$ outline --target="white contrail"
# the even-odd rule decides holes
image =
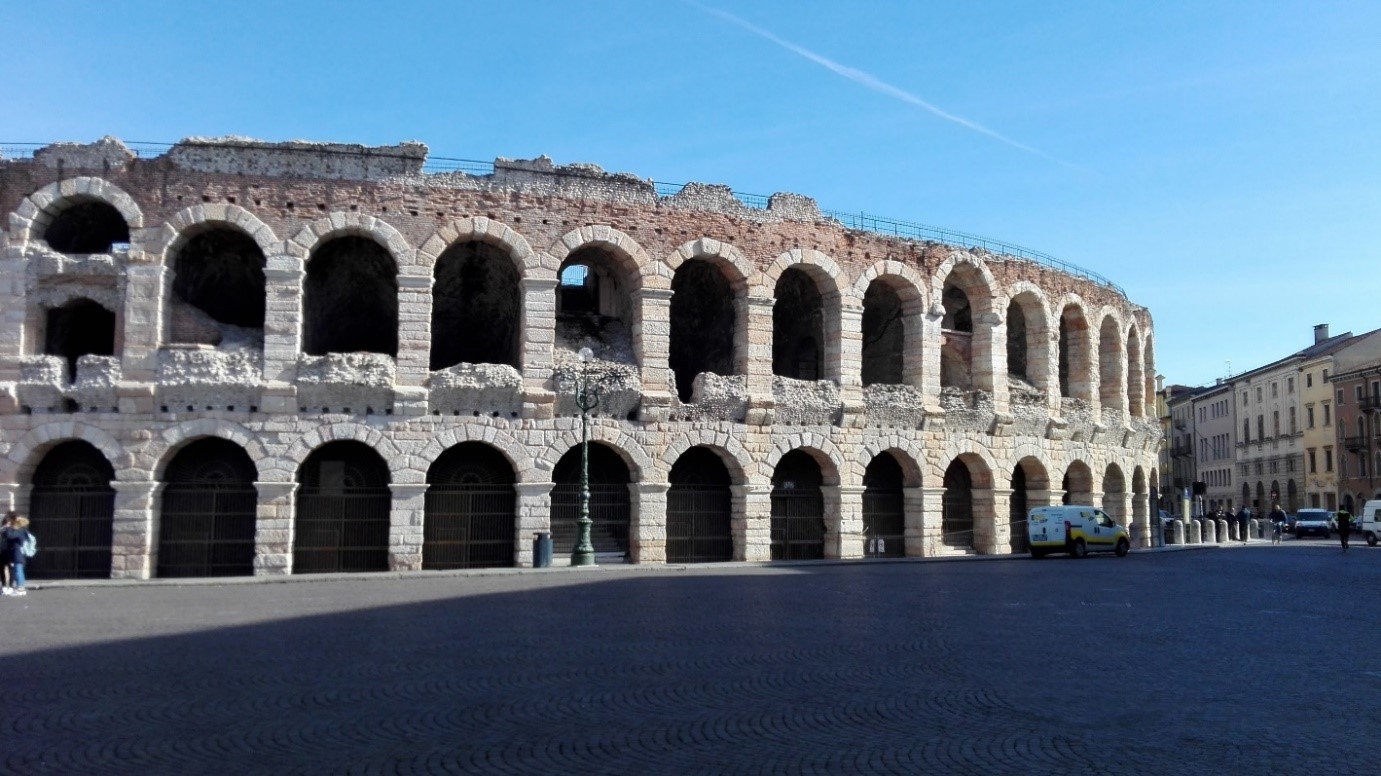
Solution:
[[[1014,147],[1068,167],[1079,169],[1083,168],[1052,156],[1038,149],[1006,137],[975,122],[950,113],[905,90],[887,83],[866,72],[841,64],[801,46],[781,38],[773,33],[729,12],[699,4],[693,0],[685,0],[688,4],[748,31],[856,83],[904,102],[921,108],[939,117]]]

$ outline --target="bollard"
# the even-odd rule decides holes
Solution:
[[[1189,526],[1189,531],[1190,533],[1188,543],[1193,544],[1197,544],[1202,543],[1203,539],[1202,532],[1202,521],[1195,520]]]
[[[1216,543],[1223,543],[1229,541],[1228,536],[1228,524],[1226,519],[1221,519],[1217,521]]]
[[[1217,526],[1216,521],[1210,518],[1206,518],[1203,522],[1202,531],[1202,543],[1212,544],[1217,542],[1216,534]]]
[[[1178,545],[1186,543],[1186,528],[1190,525],[1183,521],[1175,521],[1172,525],[1172,543]]]
[[[533,564],[535,568],[548,568],[552,566],[553,550],[551,536],[549,532],[538,532],[534,534],[533,551]]]
[[[1264,538],[1261,528],[1263,522],[1253,518],[1248,521],[1248,536],[1256,538]]]

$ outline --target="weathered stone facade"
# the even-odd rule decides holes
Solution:
[[[434,531],[443,509],[453,518],[471,507],[441,507],[438,459],[465,442],[456,472],[498,469],[480,459],[502,455],[501,488],[513,499],[504,564],[531,565],[533,533],[550,530],[582,431],[574,394],[583,375],[600,390],[589,436],[617,464],[591,462],[626,498],[627,533],[615,542],[633,563],[709,559],[676,543],[722,532],[724,559],[864,556],[891,539],[889,554],[1001,553],[1022,549],[1011,515],[1059,500],[1100,504],[1145,543],[1157,443],[1152,318],[1115,289],[1026,259],[843,228],[801,195],[775,194],[765,208],[748,207],[724,187],[693,184],[665,197],[648,181],[587,166],[498,160],[491,175],[422,172],[427,150],[416,143],[384,148],[192,138],[153,158],[138,158],[117,140],[55,145],[0,164],[0,207],[9,217],[0,237],[0,494],[10,507],[32,512],[39,534],[63,476],[41,472],[45,458],[70,441],[89,444],[110,467],[110,576],[144,578],[158,574],[179,535],[166,517],[170,473],[210,487],[171,462],[201,439],[228,440],[247,454],[256,499],[244,573],[283,574],[305,564],[303,527],[305,493],[353,493],[356,468],[304,463],[334,441],[363,442],[341,460],[377,456],[386,471],[386,532],[364,540],[389,569],[440,568],[427,554],[448,540]],[[788,549],[792,492],[811,492],[820,525],[801,556]],[[725,505],[690,510],[724,514],[723,528],[686,528],[687,493],[717,478]],[[895,495],[902,527],[882,531],[874,521],[883,492]],[[794,451],[809,457],[799,478],[782,475],[777,464]],[[688,467],[677,462],[699,447],[719,461]]]

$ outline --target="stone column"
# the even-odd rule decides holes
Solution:
[[[26,272],[27,262],[21,259],[7,257],[0,261],[0,382],[16,382],[20,376],[20,361],[25,349],[24,342],[26,334],[32,339],[36,332],[26,332],[27,299],[26,290]],[[11,249],[12,253],[18,255],[17,250]]]
[[[746,388],[749,402],[747,423],[751,425],[771,425],[775,410],[775,398],[773,390],[772,354],[773,348],[773,322],[772,315],[774,299],[770,297],[749,296],[747,302],[748,348]]]
[[[517,496],[515,523],[516,538],[514,566],[531,568],[534,562],[533,551],[533,541],[537,532],[549,532],[551,528],[551,492],[554,486],[553,482],[525,482],[514,485]]]
[[[1143,548],[1153,546],[1152,522],[1148,510],[1148,497],[1146,493],[1132,493],[1131,504],[1131,527],[1133,546]],[[1158,524],[1155,530],[1159,530]]]
[[[125,267],[124,325],[121,354],[122,381],[137,383],[154,383],[157,372],[157,355],[162,329],[162,292],[166,271],[162,265],[132,264]]]
[[[865,490],[864,486],[842,485],[835,488],[838,494],[838,519],[830,522],[837,541],[834,554],[830,554],[828,543],[826,557],[849,558],[861,558],[865,556],[865,541],[863,519],[863,495]],[[826,504],[830,501],[827,495]]]
[[[1013,490],[996,488],[989,491],[974,491],[975,526],[975,549],[982,554],[1011,554],[1011,525],[1010,508]],[[984,499],[990,502],[982,508],[988,510],[988,514],[980,520],[983,510],[979,506]]]
[[[21,493],[23,486],[13,483],[2,483],[0,487],[0,511],[8,511],[13,510],[27,513],[27,493]]]
[[[390,515],[389,548],[389,566],[391,571],[411,571],[422,570],[423,535],[425,514],[425,495],[428,487],[427,483],[412,483],[404,484],[394,483],[389,485],[392,496]]]
[[[642,401],[639,408],[639,419],[645,422],[661,422],[668,418],[675,387],[668,384],[668,372],[671,316],[670,303],[672,292],[670,288],[644,288],[640,293],[641,300],[640,321],[634,334],[635,350],[640,343],[640,350],[637,354],[642,388]]]
[[[296,397],[296,383],[298,368],[298,357],[301,350],[302,312],[302,292],[305,275],[302,260],[287,255],[268,258],[265,266],[266,304],[264,328],[263,394],[260,401],[260,410],[267,413],[296,413],[298,409]]]
[[[904,486],[903,491],[904,521],[904,554],[908,557],[923,557],[928,555],[925,527],[924,500],[924,489],[919,486]]]
[[[733,517],[734,561],[767,561],[771,559],[771,486],[762,484],[731,485],[731,492],[735,501],[735,508]]]
[[[665,563],[667,559],[666,551],[667,533],[667,495],[670,485],[665,483],[639,482],[629,484],[631,505],[633,513],[630,529],[630,558],[633,563]]]
[[[114,505],[112,543],[112,579],[151,579],[155,560],[153,544],[155,536],[152,510],[154,494],[160,487],[160,483],[152,481],[115,481],[110,484],[116,492]]]
[[[523,303],[521,320],[520,359],[523,382],[523,418],[548,419],[554,417],[555,395],[549,384],[554,364],[556,293],[558,279],[524,277],[521,282]],[[531,564],[530,556],[527,565]]]
[[[938,301],[927,310],[920,323],[923,342],[921,346],[923,365],[920,383],[925,411],[928,416],[943,416],[944,412],[939,403],[941,388],[941,355],[943,339],[942,326],[944,311]]]
[[[841,309],[841,325],[839,335],[839,355],[837,379],[840,386],[840,395],[843,408],[844,426],[862,427],[866,419],[866,409],[861,378],[862,360],[862,307],[847,303]]]
[[[255,550],[253,565],[255,576],[278,576],[291,574],[292,567],[296,504],[295,497],[299,485],[295,482],[255,482],[257,494]]]
[[[976,316],[974,336],[972,340],[972,380],[975,389],[987,392],[992,396],[995,411],[1000,417],[1007,416],[1006,422],[1010,423],[1006,360],[1006,326],[1003,314],[995,311]]]
[[[427,414],[428,404],[426,382],[430,374],[431,323],[433,277],[429,275],[398,275],[397,280],[399,286],[398,299],[398,349],[394,393],[394,414],[398,416],[418,416]]]
[[[922,537],[923,555],[927,557],[935,556],[941,554],[942,540],[943,504],[945,488],[920,488],[922,504]]]

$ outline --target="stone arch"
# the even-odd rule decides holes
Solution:
[[[953,460],[961,460],[968,466],[973,477],[973,486],[975,490],[991,490],[994,486],[993,473],[999,470],[996,460],[987,448],[970,440],[950,439],[943,447],[939,455],[931,458],[931,481],[938,482],[943,481],[945,471]]]
[[[130,230],[144,227],[144,218],[141,210],[132,197],[121,188],[101,178],[84,176],[64,180],[50,184],[26,197],[9,219],[11,239],[21,248],[41,239],[44,232],[56,216],[71,206],[92,201],[108,204],[121,214]]]
[[[1097,393],[1095,369],[1097,361],[1094,349],[1094,335],[1090,323],[1090,317],[1084,301],[1076,294],[1068,294],[1060,300],[1056,335],[1057,343],[1057,386],[1062,398],[1092,403]]]
[[[387,251],[394,261],[398,275],[419,275],[414,250],[403,235],[389,223],[375,217],[355,212],[333,212],[327,217],[319,219],[303,227],[289,240],[284,244],[284,253],[302,260],[305,266],[319,247],[334,238],[348,235],[362,237],[376,242]]]
[[[567,232],[548,248],[546,252],[558,269],[573,252],[589,248],[599,248],[608,251],[615,259],[621,275],[619,280],[626,284],[626,291],[631,297],[642,289],[643,268],[654,263],[644,248],[630,236],[610,226],[604,225],[589,225]]]
[[[690,448],[705,447],[718,455],[728,470],[735,484],[747,484],[762,481],[759,467],[737,437],[725,432],[718,432],[707,429],[693,429],[677,436],[674,442],[667,447],[659,460],[658,475],[664,479],[669,476],[672,467]]]
[[[998,287],[986,263],[980,258],[966,251],[954,251],[936,268],[931,285],[931,315],[939,319],[940,339],[938,358],[931,361],[937,368],[941,388],[954,388],[964,391],[977,390],[991,392],[998,386],[992,367],[996,335],[1002,321],[1001,315],[995,308]]]
[[[414,253],[413,261],[418,265],[419,274],[426,275],[432,272],[439,257],[452,246],[466,242],[482,242],[497,248],[511,259],[520,277],[551,280],[555,279],[558,262],[554,262],[550,255],[536,253],[520,233],[499,221],[482,216],[475,216],[448,223],[426,238]]]
[[[641,269],[643,288],[670,289],[675,272],[684,262],[694,259],[706,260],[722,271],[737,295],[746,294],[748,286],[760,284],[756,267],[731,243],[708,237],[703,237],[696,240],[685,243],[659,261],[646,263]]]
[[[619,429],[616,425],[592,422],[588,429],[590,442],[600,442],[613,450],[628,468],[632,482],[641,482],[652,472],[656,471],[656,464],[646,451],[642,443],[631,435]],[[555,439],[539,452],[537,467],[550,473],[565,453],[581,444],[580,431],[577,427],[558,434]]]
[[[420,484],[425,482],[426,467],[419,467],[414,458],[401,450],[389,434],[379,428],[351,421],[322,424],[308,431],[294,441],[282,455],[272,462],[272,469],[267,465],[260,467],[260,476],[264,481],[295,482],[300,468],[310,454],[320,447],[331,441],[357,441],[374,448],[388,465],[391,484]]]
[[[1130,516],[1128,512],[1126,503],[1129,492],[1127,478],[1121,467],[1115,462],[1110,462],[1105,469],[1102,481],[1102,509],[1120,525],[1127,526]]]
[[[554,297],[557,350],[577,351],[587,339],[582,332],[593,326],[602,330],[604,346],[596,348],[596,357],[603,360],[627,360],[618,353],[631,350],[635,366],[648,363],[650,332],[645,332],[643,322],[649,304],[665,302],[642,293],[642,268],[653,262],[645,249],[629,236],[609,225],[583,226],[562,236],[546,251],[557,267]],[[577,266],[585,267],[583,272],[576,273]]]
[[[264,273],[269,258],[282,253],[283,245],[272,229],[243,207],[226,204],[204,204],[182,209],[161,227],[147,255],[165,268],[159,290],[162,314],[161,337],[165,343],[183,343],[216,344],[221,335],[216,320],[207,321],[206,316],[224,323],[262,330],[268,291]],[[258,299],[249,301],[250,309],[234,306],[228,309],[222,304],[220,312],[199,308],[195,299],[178,299],[176,290],[178,282],[176,260],[193,241],[220,230],[233,234],[225,239],[243,248],[251,244],[258,249],[260,266],[245,274],[231,275],[241,284],[257,285]],[[236,319],[237,314],[257,321],[257,326]],[[219,299],[234,298],[232,293]],[[221,244],[222,250],[231,247]]]
[[[855,297],[846,274],[833,259],[819,250],[794,248],[778,256],[762,274],[762,281],[768,296],[772,295],[770,287],[776,284],[782,273],[789,269],[795,268],[804,270],[814,280],[824,296],[836,296],[841,300],[850,300],[855,303],[861,302],[861,298]]]
[[[1063,492],[1063,503],[1075,505],[1092,505],[1096,485],[1092,467],[1081,458],[1076,458],[1067,462],[1061,485]]]
[[[168,464],[182,449],[192,442],[205,438],[219,438],[235,443],[245,450],[255,465],[258,478],[262,481],[264,470],[272,460],[257,435],[240,425],[223,420],[203,418],[182,422],[161,432],[149,445],[144,452],[145,457],[153,460],[152,479],[162,482]]]
[[[1144,414],[1148,417],[1154,416],[1156,409],[1156,390],[1155,386],[1156,366],[1154,351],[1154,332],[1148,328],[1143,337],[1143,374],[1144,384],[1143,395],[1145,399],[1145,405]]]
[[[236,229],[251,238],[266,257],[277,255],[283,252],[283,244],[272,229],[251,212],[239,206],[230,204],[209,203],[186,208],[173,215],[159,230],[147,253],[155,262],[170,268],[172,259],[189,240],[208,228],[225,227]]]
[[[846,337],[855,340],[854,332],[843,332],[842,321],[845,308],[857,311],[862,301],[855,298],[844,273],[832,259],[819,251],[797,248],[780,255],[763,274],[763,281],[772,284],[773,314],[773,373],[805,380],[818,379],[842,381]],[[815,300],[811,293],[818,295],[820,321],[818,331],[810,321],[790,329],[785,324],[796,319],[796,313],[783,305],[781,294],[796,291],[805,296],[800,301],[813,307]],[[804,281],[790,277],[793,271],[803,273]]]
[[[1125,347],[1127,368],[1126,381],[1126,400],[1130,417],[1144,417],[1146,413],[1146,405],[1143,352],[1138,325],[1133,321],[1126,332]]]
[[[1009,288],[1007,311],[1005,315],[1007,326],[1007,368],[1009,377],[1020,377],[1048,395],[1055,394],[1058,390],[1055,361],[1059,357],[1053,346],[1059,332],[1052,332],[1052,318],[1048,298],[1040,287],[1027,281],[1018,281]],[[1013,374],[1015,359],[1023,369],[1023,373]],[[1013,308],[1020,312],[1020,320],[1015,320]],[[1020,351],[1019,358],[1014,351]]]
[[[1098,368],[1099,401],[1104,412],[1111,410],[1122,413],[1127,411],[1126,381],[1123,372],[1126,366],[1126,350],[1122,335],[1126,330],[1117,311],[1106,307],[1100,313],[1099,320],[1097,360]]]
[[[925,459],[925,450],[913,440],[896,435],[888,435],[877,437],[869,437],[864,443],[860,444],[854,457],[852,471],[861,475],[876,456],[886,453],[891,454],[902,468],[905,487],[921,487],[925,481],[923,466]],[[850,484],[861,484],[861,479]]]
[[[107,432],[84,422],[48,422],[30,430],[12,445],[0,465],[0,479],[16,484],[27,483],[45,454],[54,447],[64,442],[78,440],[87,442],[97,449],[114,468],[117,481],[148,481],[151,477],[151,472],[135,468],[130,455],[123,445]]]
[[[848,470],[848,461],[831,439],[814,432],[801,432],[775,441],[769,459],[774,467],[781,458],[791,451],[799,450],[808,455],[820,466],[824,486],[840,485],[842,481],[854,482],[858,480],[854,472]]]
[[[943,291],[953,274],[956,278],[956,282],[967,294],[976,314],[997,312],[994,308],[999,286],[986,262],[978,256],[966,251],[952,251],[933,272],[930,286],[932,308],[944,309]]]
[[[649,367],[657,369],[660,354],[666,354],[666,367],[673,371],[676,390],[682,401],[695,402],[692,387],[696,375],[710,371],[719,375],[746,374],[749,368],[748,304],[747,293],[758,272],[732,244],[709,238],[702,238],[685,244],[660,261],[643,267],[643,320],[654,323],[666,315],[667,324],[665,337],[657,330],[644,326],[643,339],[649,355]],[[672,292],[668,302],[662,303],[659,297],[668,290]]]
[[[891,382],[909,385],[920,385],[922,381],[924,349],[924,317],[927,310],[928,292],[923,278],[911,267],[893,260],[884,260],[873,265],[863,272],[852,287],[853,296],[862,303],[861,354],[862,369],[861,380],[864,385]],[[870,302],[870,293],[877,290],[879,284],[888,291]],[[869,379],[875,377],[887,377],[900,379]],[[896,310],[890,309],[895,298]]]
[[[424,448],[415,454],[416,468],[428,472],[442,454],[456,445],[466,442],[479,442],[491,446],[502,454],[512,468],[519,483],[548,481],[549,475],[538,471],[526,446],[520,442],[508,432],[491,426],[477,426],[466,425],[439,431],[430,436]]]

